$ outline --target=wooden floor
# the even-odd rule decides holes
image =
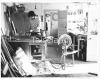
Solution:
[[[68,59],[67,57],[66,62],[66,66],[65,70],[59,69],[55,69],[55,74],[57,74],[53,76],[60,76],[58,75],[59,73],[62,78],[63,76],[70,77],[86,77],[84,76],[89,77],[90,75],[90,77],[94,76],[93,77],[97,76],[99,71],[97,70],[99,70],[98,67],[99,69],[98,64],[96,61],[88,61],[88,62],[76,60],[75,61],[74,65],[71,65],[72,61],[72,59]],[[59,64],[60,62],[60,58],[52,58],[51,61],[52,64]],[[50,76],[52,76],[51,74]],[[88,74],[89,73],[91,74]]]

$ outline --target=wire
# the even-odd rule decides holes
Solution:
[[[55,64],[54,64],[50,62],[50,64],[51,64],[53,68],[58,69],[59,69],[63,66],[62,65],[61,63]],[[50,60],[55,61],[55,60],[51,58]],[[59,67],[56,66],[59,65]]]

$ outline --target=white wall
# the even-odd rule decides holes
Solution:
[[[89,6],[88,13],[89,11],[88,20],[88,33],[87,37],[88,35],[87,42],[87,60],[90,61],[98,61],[99,57],[100,53],[99,55],[100,51],[100,44],[99,39],[100,41],[99,37],[100,33],[100,10],[99,12],[100,8],[100,3],[94,3],[90,5]],[[95,31],[97,31],[98,34],[96,35],[92,33]]]

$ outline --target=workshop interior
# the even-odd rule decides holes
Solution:
[[[74,2],[56,3],[38,3],[33,2],[27,3],[21,3],[17,2],[13,3],[7,3],[5,2],[1,3],[1,19],[2,17],[1,24],[2,22],[1,29],[1,77],[97,77],[99,71],[98,66],[99,46],[100,48],[98,36],[99,34],[99,28],[100,20],[99,15],[100,1],[99,3],[95,1],[93,2],[76,2],[72,1]]]

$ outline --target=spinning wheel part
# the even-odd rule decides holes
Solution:
[[[70,46],[72,43],[71,37],[69,35],[65,34],[64,34],[60,36],[58,40],[58,46],[60,44],[64,44],[64,43],[68,46]]]
[[[65,64],[62,64],[62,69],[65,70]]]
[[[58,40],[58,45],[61,45],[63,50],[62,52],[61,61],[63,60],[62,65],[62,69],[65,70],[65,56],[68,54],[66,52],[68,47],[71,46],[72,42],[71,37],[69,35],[65,34],[64,34],[60,36]]]

